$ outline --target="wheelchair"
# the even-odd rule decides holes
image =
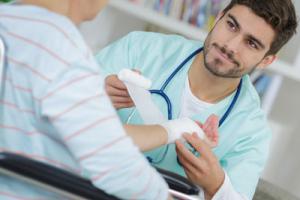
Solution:
[[[82,200],[119,200],[115,197],[106,193],[102,190],[93,186],[90,180],[88,180],[78,175],[57,167],[35,160],[26,157],[21,155],[7,152],[0,152],[0,174],[6,175],[26,182],[63,196],[69,199]],[[187,200],[194,200],[199,193],[199,188],[194,185],[185,178],[181,176],[163,169],[157,168],[156,169],[166,181],[169,186],[169,191],[174,199]]]

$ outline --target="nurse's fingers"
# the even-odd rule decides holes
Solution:
[[[214,157],[214,155],[209,145],[204,142],[204,140],[200,139],[198,135],[195,133],[191,134],[193,135],[187,134],[183,134],[183,138],[193,147],[202,155],[200,156],[206,159],[209,159],[213,157]]]
[[[205,129],[209,129],[208,130],[216,127],[217,129],[219,124],[219,119],[217,115],[211,114],[213,115],[210,115],[204,124],[203,127],[204,131]]]
[[[190,168],[194,168],[202,171],[205,165],[205,161],[200,157],[197,157],[192,153],[178,140],[176,142],[176,150],[179,160],[182,161],[182,165],[187,167]],[[187,135],[189,135],[188,133]]]
[[[127,90],[126,85],[116,76],[118,75],[110,75],[106,77],[105,80],[105,85],[114,87],[115,88],[123,90]]]
[[[115,109],[130,108],[134,106],[134,103],[113,103],[113,105]]]
[[[117,103],[122,103],[120,104],[125,103],[133,103],[132,99],[130,97],[116,96],[110,96],[110,100],[111,98],[112,102]]]
[[[128,97],[129,98],[130,96],[127,89],[123,90],[124,89],[118,89],[114,87],[110,86],[106,86],[105,89],[108,95],[111,96],[112,96]]]
[[[120,96],[114,96],[109,94],[109,97],[112,102],[114,107],[115,107],[115,109],[127,108],[135,106],[134,105],[134,104],[131,98],[127,96],[128,97]]]
[[[180,154],[182,153],[177,153],[178,158],[180,163],[183,167],[186,172],[188,171],[190,172],[195,171],[203,173],[201,172],[203,172],[202,169],[203,168],[195,168],[197,167],[186,158],[184,158],[186,157]]]
[[[211,115],[206,121],[204,125],[203,126],[203,130],[208,138],[211,146],[214,147],[218,144],[219,136],[218,132],[219,120],[217,116],[215,115]]]

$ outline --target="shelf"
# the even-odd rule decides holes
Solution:
[[[129,2],[126,0],[110,0],[109,3],[110,6],[125,13],[129,14],[136,17],[153,24],[157,25],[173,32],[181,34],[188,37],[192,39],[202,40],[206,38],[207,32],[200,29],[189,24],[169,17],[159,13],[151,9],[143,7],[143,6]]]
[[[272,64],[266,68],[268,70],[272,72],[274,72],[292,80],[300,82],[300,70],[283,61],[279,59]]]
[[[109,5],[115,9],[143,20],[156,25],[164,28],[168,30],[185,36],[192,39],[200,40],[204,41],[207,35],[206,31],[176,19],[168,17],[153,10],[148,8],[146,8],[140,5],[129,2],[126,0],[110,0]],[[300,82],[300,70],[292,67],[291,65],[281,60],[277,60],[271,65],[266,69],[272,72],[279,74],[287,78]]]

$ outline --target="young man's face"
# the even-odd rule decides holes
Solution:
[[[219,77],[232,78],[238,78],[245,74],[249,73],[257,67],[265,67],[273,61],[275,57],[275,55],[265,56],[269,50],[275,36],[275,32],[272,27],[265,22],[264,19],[256,15],[248,8],[246,6],[236,5],[217,21],[213,29],[209,34],[204,45],[204,57],[205,67],[213,74]]]

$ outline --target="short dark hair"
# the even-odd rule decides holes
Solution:
[[[267,55],[272,55],[277,53],[290,39],[296,32],[297,26],[297,18],[294,6],[291,0],[233,0],[224,8],[223,13],[225,14],[232,8],[236,5],[241,5],[245,6],[249,8],[258,16],[262,18],[272,27],[276,34],[269,51],[268,50]]]

